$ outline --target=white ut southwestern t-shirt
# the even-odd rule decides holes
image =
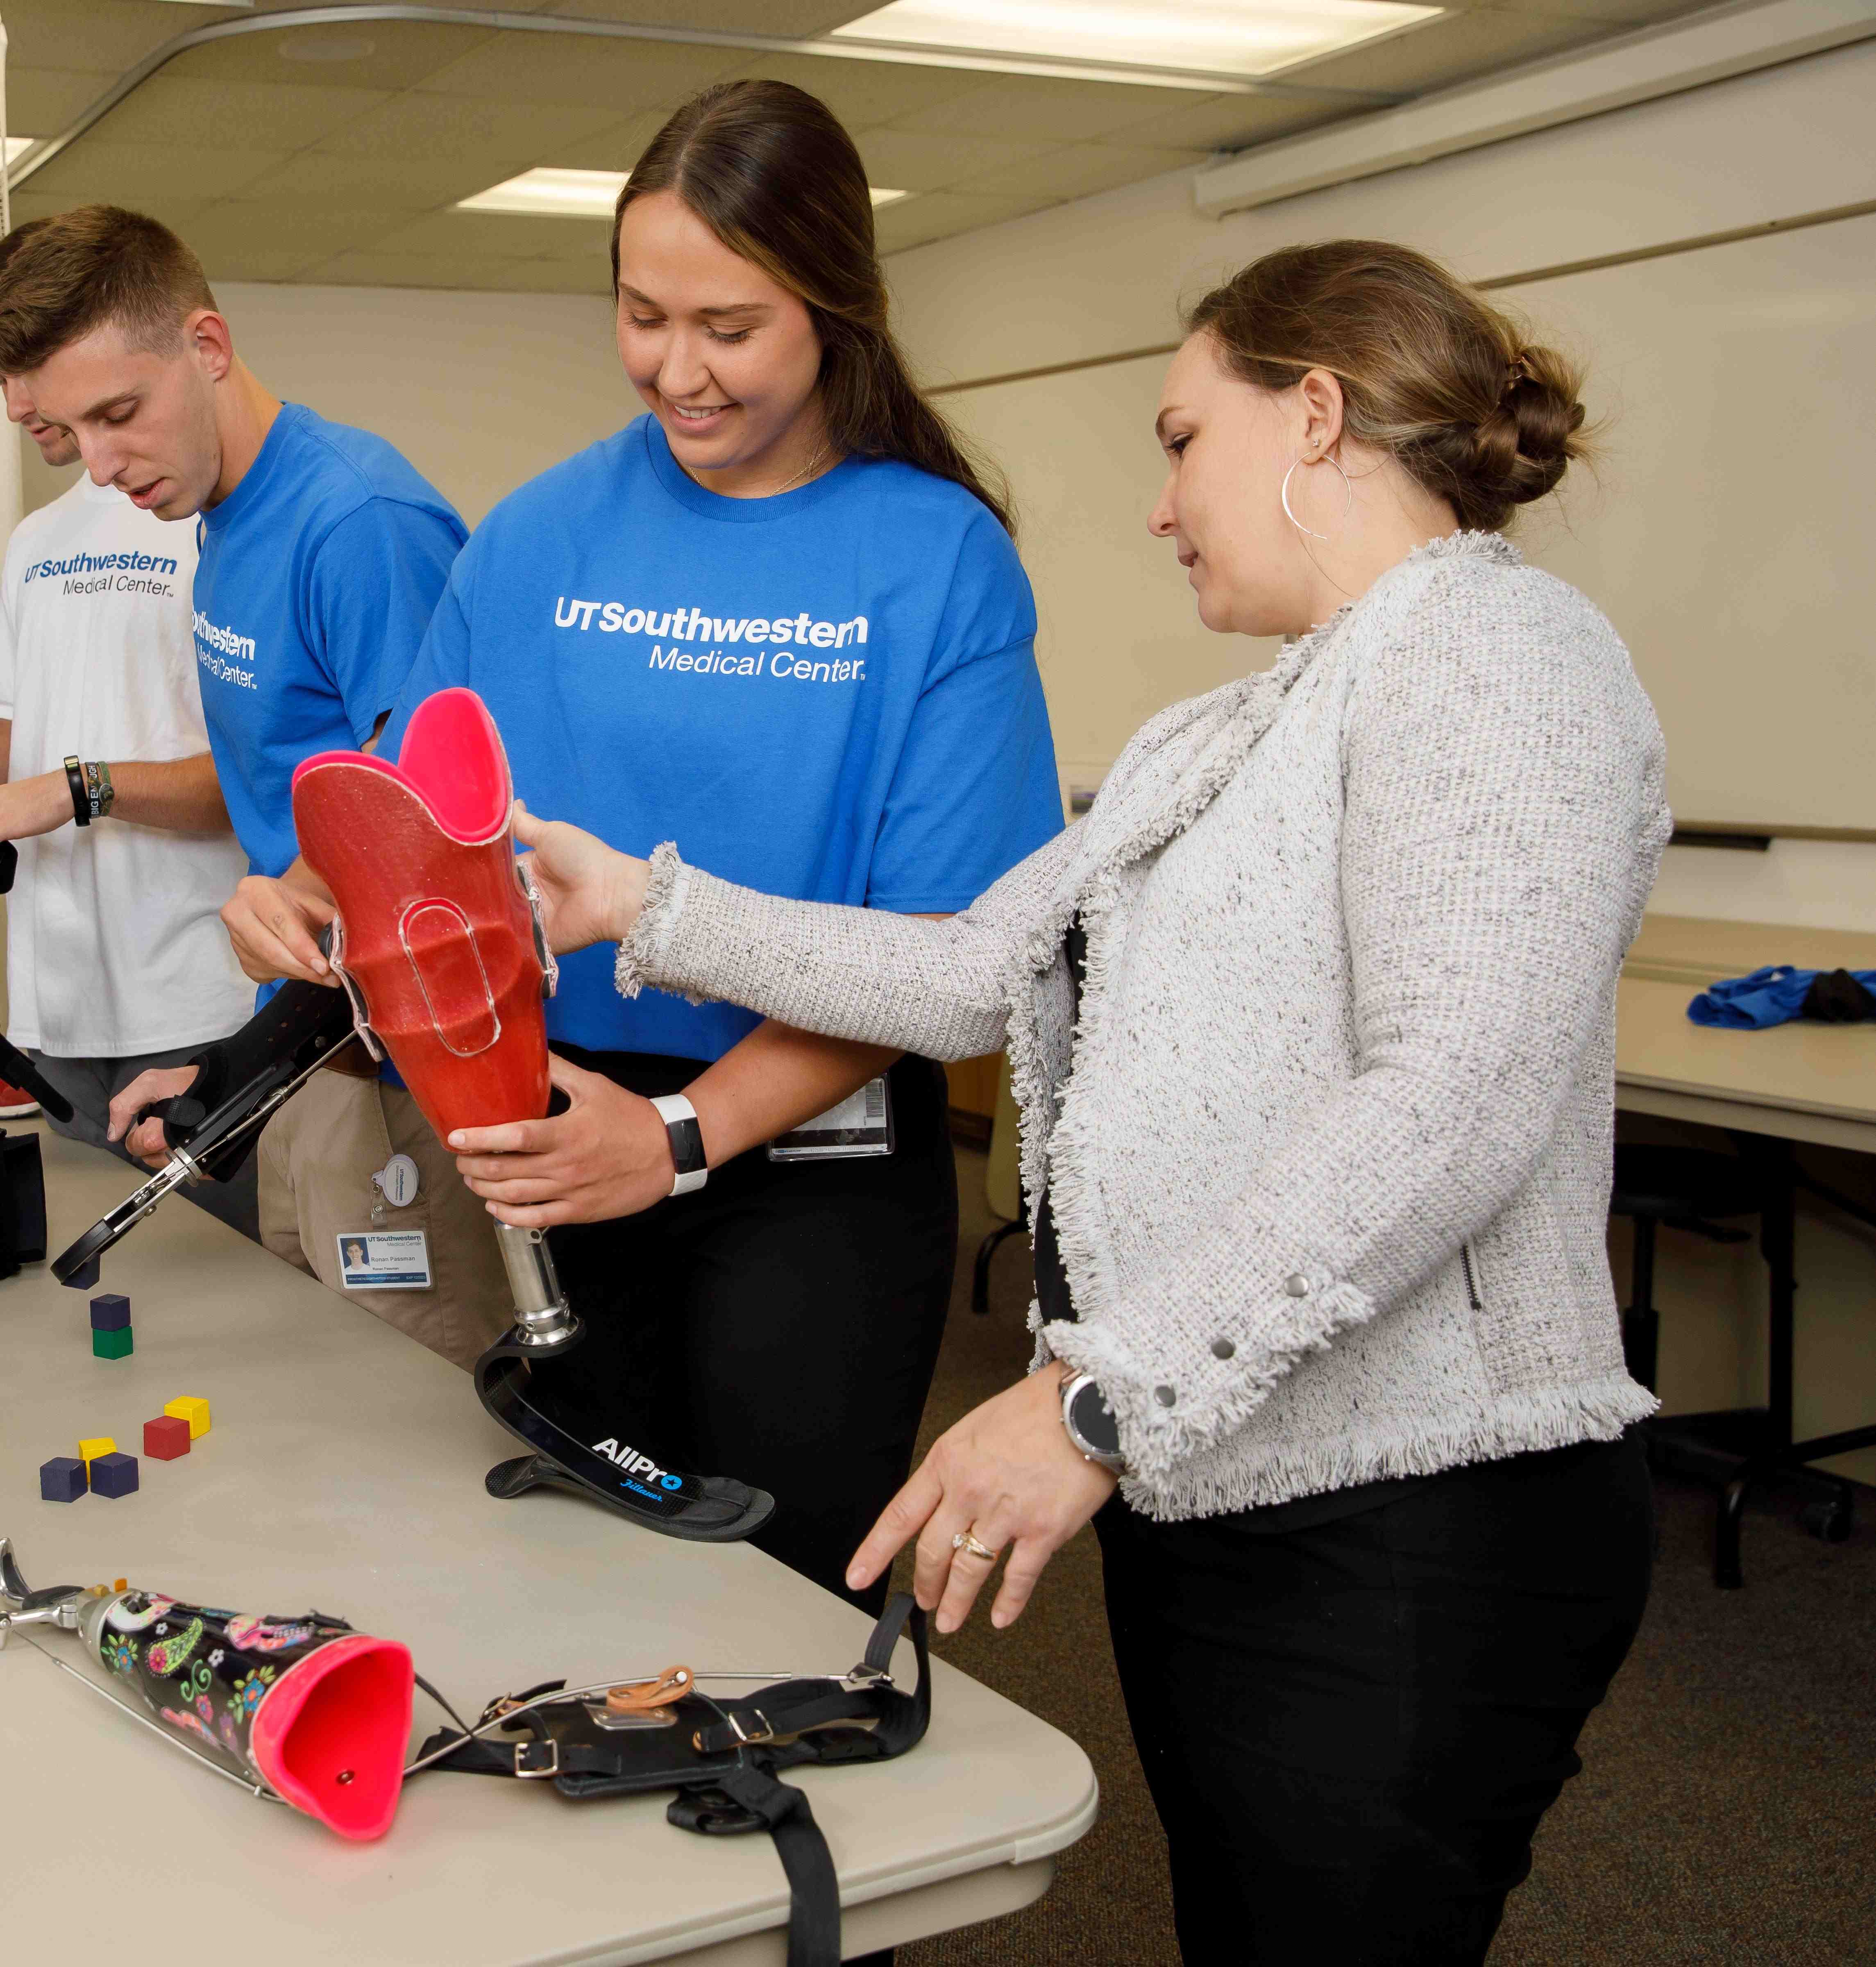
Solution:
[[[241,975],[218,913],[247,867],[233,835],[193,835],[111,819],[18,841],[18,871],[7,902],[10,1037],[15,1044],[60,1056],[133,1057],[208,1042],[233,1031],[253,1014],[253,987]],[[192,632],[192,589],[197,554],[194,521],[166,522],[134,506],[121,493],[81,480],[54,502],[24,518],[9,541],[0,588],[0,715],[12,719],[9,778],[62,771],[66,755],[109,761],[171,761],[208,750]]]

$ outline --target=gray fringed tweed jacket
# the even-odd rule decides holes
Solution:
[[[1588,601],[1491,535],[1461,534],[1421,549],[1265,671],[1161,712],[1126,748],[1090,813],[948,922],[758,896],[685,866],[671,845],[657,850],[645,911],[618,954],[618,981],[738,1003],[800,1027],[952,1059],[1008,1047],[1022,1121],[1022,1171],[1032,1213],[1047,1184],[1079,1322],[1043,1326],[1041,1349],[1096,1376],[1118,1414],[1132,1501],[1164,1520],[1232,1510],[1358,1483],[1616,1434],[1655,1404],[1624,1372],[1603,1232],[1611,1165],[1614,986],[1669,832],[1660,729],[1617,636]],[[1062,935],[1077,910],[1089,936],[1086,987],[1077,1023]]]

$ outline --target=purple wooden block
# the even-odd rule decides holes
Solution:
[[[139,1468],[137,1458],[118,1451],[95,1458],[90,1465],[92,1491],[107,1497],[117,1498],[134,1492],[139,1488]]]
[[[40,1472],[41,1499],[64,1502],[76,1500],[87,1492],[86,1464],[75,1458],[55,1457],[40,1466]]]
[[[128,1297],[118,1294],[102,1294],[90,1299],[90,1325],[94,1331],[117,1331],[128,1329],[131,1324],[131,1305]]]

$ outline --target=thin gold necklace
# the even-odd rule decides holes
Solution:
[[[787,492],[804,480],[812,478],[828,457],[829,447],[825,440],[804,467],[793,477],[772,493],[764,496],[775,496]]]
[[[790,479],[770,493],[753,496],[780,496],[816,473],[829,457],[830,447],[825,439],[806,465]],[[679,460],[679,469],[694,483],[702,485],[702,482],[690,469]]]

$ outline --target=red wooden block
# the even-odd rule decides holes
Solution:
[[[145,1422],[143,1433],[143,1453],[151,1458],[168,1461],[189,1453],[191,1440],[189,1424],[186,1418],[165,1416]]]

